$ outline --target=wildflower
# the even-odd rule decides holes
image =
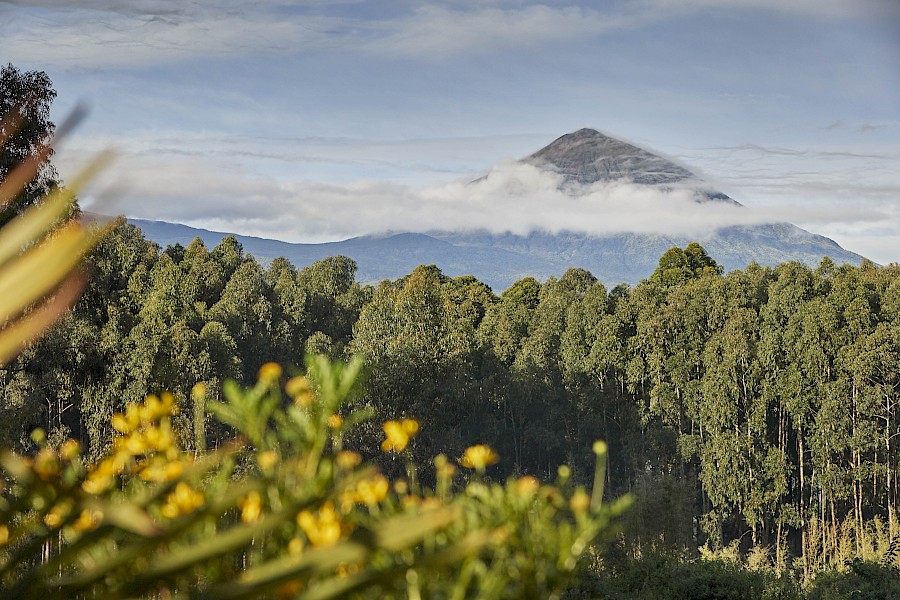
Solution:
[[[73,460],[80,454],[81,448],[80,444],[76,440],[70,439],[62,444],[59,451],[60,457],[67,461],[71,462]]]
[[[47,481],[55,477],[59,472],[60,467],[57,455],[51,448],[45,448],[39,451],[34,461],[34,470],[41,479]]]
[[[61,526],[71,509],[70,505],[55,505],[44,517],[44,522],[48,527],[57,528]]]
[[[339,468],[348,471],[359,465],[362,461],[362,457],[359,453],[352,451],[345,450],[340,452],[336,455],[335,460]]]
[[[339,429],[343,424],[343,420],[341,416],[337,414],[331,414],[328,419],[328,424],[329,428],[334,429]]]
[[[488,445],[482,444],[469,447],[465,451],[463,457],[459,460],[459,464],[464,467],[476,470],[480,473],[484,471],[486,467],[495,464],[499,461],[499,456]]]
[[[518,494],[522,496],[529,497],[533,495],[540,487],[539,483],[536,478],[529,476],[525,476],[518,479],[515,484],[515,489]]]
[[[146,433],[146,438],[148,443],[155,451],[168,453],[175,448],[177,444],[174,433],[167,418],[158,426],[149,428]]]
[[[136,430],[140,425],[141,420],[138,405],[132,403],[127,406],[124,414],[117,413],[112,416],[112,426],[119,432],[123,434],[127,434]]]
[[[248,495],[240,504],[241,512],[241,520],[245,523],[252,523],[257,521],[262,511],[262,498],[258,491],[252,490]]]
[[[96,529],[102,521],[103,517],[102,511],[88,509],[84,509],[73,524],[73,528],[77,531],[81,532]]]
[[[132,430],[132,426],[125,415],[117,413],[112,416],[111,423],[113,428],[120,433],[125,434],[129,434]]]
[[[278,456],[276,452],[270,450],[260,453],[257,457],[257,462],[260,468],[264,472],[268,472],[272,470],[278,462]]]
[[[282,374],[282,370],[281,366],[273,362],[268,362],[260,367],[258,374],[258,378],[261,383],[272,384],[278,381]]]
[[[313,546],[322,547],[332,546],[340,540],[343,533],[343,528],[338,514],[332,502],[327,502],[314,514],[309,511],[303,511],[297,515],[297,523],[304,531],[309,541]]]
[[[179,482],[176,486],[175,490],[167,497],[166,503],[161,509],[162,514],[166,517],[172,519],[184,514],[192,512],[204,504],[205,498],[202,492],[195,490],[188,484],[184,482]]]
[[[140,472],[140,476],[144,481],[159,482],[173,481],[182,475],[184,469],[182,461],[156,460],[152,460],[144,465]]]
[[[405,449],[411,438],[415,437],[419,429],[419,424],[416,420],[410,419],[405,419],[401,421],[386,421],[383,426],[386,438],[382,443],[381,447],[382,451],[399,453]]]
[[[305,407],[313,403],[314,397],[311,383],[308,378],[300,375],[289,380],[285,385],[285,389],[288,394],[294,401],[297,405]]]
[[[590,498],[583,490],[577,490],[570,500],[570,507],[573,512],[577,514],[582,514],[586,512],[590,505]]]
[[[163,401],[158,397],[154,395],[150,395],[146,397],[143,406],[138,406],[138,412],[140,420],[142,424],[147,424],[154,421],[158,416],[162,416],[165,410]]]
[[[369,479],[360,481],[356,487],[356,496],[357,500],[369,506],[377,504],[386,497],[390,487],[387,478],[383,475],[379,474]]]
[[[89,471],[85,480],[82,485],[82,489],[89,494],[100,494],[109,489],[112,485],[115,477],[124,471],[127,461],[130,460],[130,456],[122,452],[119,452],[106,458]]]

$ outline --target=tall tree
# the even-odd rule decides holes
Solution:
[[[36,168],[35,176],[26,183],[12,206],[0,212],[0,226],[4,225],[16,215],[32,204],[57,184],[57,172],[49,160],[53,150],[48,145],[56,127],[49,118],[50,106],[57,94],[48,75],[41,71],[20,71],[10,63],[0,69],[0,119],[9,116],[14,118],[0,122],[0,136],[7,139],[0,147],[0,181],[5,180],[15,166],[31,161]]]

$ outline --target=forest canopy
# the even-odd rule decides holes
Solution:
[[[582,482],[592,475],[591,442],[604,438],[610,445],[609,489],[615,494],[644,489],[644,499],[666,489],[667,506],[633,512],[648,545],[725,547],[734,540],[773,547],[778,562],[801,556],[810,568],[854,554],[877,553],[876,534],[894,536],[898,526],[897,433],[900,374],[900,268],[838,265],[826,259],[814,270],[797,262],[723,273],[698,244],[665,253],[655,274],[635,287],[619,286],[609,291],[588,272],[577,268],[542,283],[525,277],[498,296],[474,277],[447,277],[435,266],[422,266],[400,279],[365,287],[354,280],[354,261],[337,256],[299,270],[282,258],[264,268],[230,236],[210,250],[198,239],[187,247],[159,248],[123,220],[92,254],[90,283],[72,315],[1,373],[5,442],[27,448],[31,429],[45,427],[53,440],[73,436],[98,455],[111,441],[110,416],[153,391],[170,390],[181,407],[176,428],[185,447],[223,444],[233,433],[210,422],[189,395],[196,382],[204,382],[214,399],[226,378],[248,383],[265,362],[299,365],[308,351],[338,358],[363,355],[369,376],[360,401],[383,419],[416,417],[428,432],[413,444],[414,457],[424,466],[438,453],[456,456],[475,442],[489,443],[504,460],[488,470],[495,476],[521,472],[547,478],[567,462]],[[380,431],[360,432],[358,447],[377,456]]]

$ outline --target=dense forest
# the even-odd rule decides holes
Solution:
[[[190,399],[194,383],[205,382],[213,400],[225,379],[251,382],[266,361],[299,366],[306,353],[365,357],[368,377],[360,403],[372,407],[380,420],[416,416],[426,429],[413,450],[425,478],[430,458],[441,452],[456,457],[473,442],[491,443],[503,459],[488,471],[494,478],[513,473],[549,478],[562,463],[572,464],[575,478],[586,482],[592,473],[591,443],[600,437],[609,443],[608,488],[613,496],[635,491],[636,504],[629,517],[623,549],[634,556],[660,547],[691,553],[700,548],[769,548],[772,563],[808,572],[857,556],[880,557],[898,534],[898,463],[900,408],[900,267],[838,266],[826,258],[814,269],[795,262],[768,269],[755,265],[725,274],[697,243],[665,252],[654,275],[636,286],[607,289],[588,272],[577,268],[543,283],[526,276],[499,295],[473,277],[447,278],[436,266],[421,266],[403,278],[370,286],[355,282],[353,261],[337,256],[298,270],[282,258],[264,268],[230,236],[210,250],[199,241],[162,250],[122,220],[90,256],[91,281],[71,315],[2,372],[2,431],[6,443],[28,450],[30,430],[45,427],[53,441],[73,436],[96,456],[113,440],[110,417],[151,392],[169,389],[181,405],[177,432],[186,448],[214,447],[234,435],[208,418],[203,404]],[[371,429],[353,442],[369,456],[377,455],[378,432]]]

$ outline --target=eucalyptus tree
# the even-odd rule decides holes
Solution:
[[[4,181],[18,165],[31,166],[35,175],[25,179],[12,204],[0,211],[0,226],[4,225],[51,190],[58,182],[57,172],[49,159],[53,153],[50,142],[55,130],[55,125],[50,119],[50,107],[57,94],[49,77],[44,71],[21,71],[11,64],[0,67],[0,119],[4,119],[1,126],[4,142],[0,147],[0,181]]]

